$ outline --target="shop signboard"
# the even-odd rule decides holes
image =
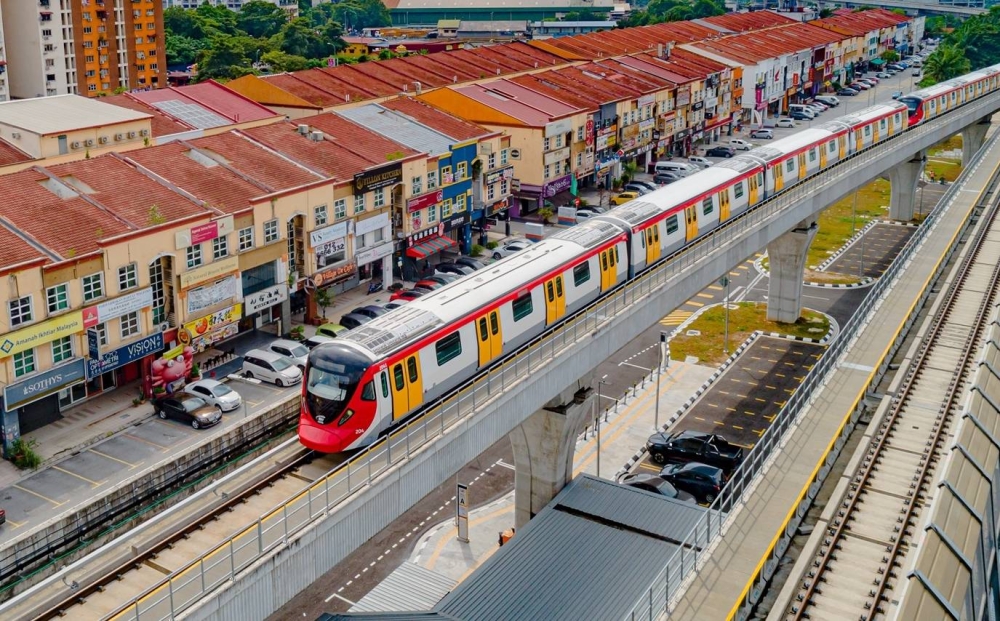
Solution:
[[[234,218],[231,214],[210,222],[192,227],[184,231],[179,232],[175,234],[175,246],[177,250],[181,249],[215,239],[229,234],[234,231]]]
[[[390,219],[388,213],[383,213],[356,222],[355,228],[355,235],[360,236],[390,226]]]
[[[213,283],[204,285],[190,290],[186,293],[187,299],[187,316],[193,316],[212,307],[232,300],[238,296],[239,280],[234,276],[228,276]]]
[[[311,277],[310,282],[311,286],[318,287],[347,278],[355,272],[357,267],[356,262],[352,262],[344,263],[316,273]]]
[[[141,359],[149,355],[160,352],[164,346],[163,333],[157,333],[111,351],[103,353],[98,359],[88,359],[86,363],[86,373],[88,380]]]
[[[392,254],[394,245],[391,241],[377,246],[366,249],[355,254],[355,260],[358,266],[365,265]]]
[[[191,345],[196,351],[202,351],[212,344],[236,334],[238,330],[237,322],[242,316],[242,304],[236,304],[225,309],[184,324],[183,328],[190,337]]]
[[[566,176],[556,179],[545,184],[542,193],[543,197],[548,198],[552,197],[561,192],[569,190],[571,185],[571,175],[566,175]]]
[[[108,300],[97,305],[84,308],[82,312],[83,316],[84,327],[89,328],[109,320],[152,306],[153,302],[153,294],[151,286]]]
[[[99,333],[96,328],[91,328],[86,331],[87,336],[88,352],[89,358],[95,360],[101,358],[100,339]]]
[[[504,179],[509,180],[513,178],[513,166],[508,166],[508,167],[492,171],[485,176],[485,185],[488,186]]]
[[[74,334],[84,329],[82,314],[79,310],[10,333],[0,338],[0,357],[7,357],[50,342],[60,338]]]
[[[427,193],[417,197],[412,198],[407,201],[407,208],[409,212],[418,211],[429,207],[435,205],[443,200],[443,190],[438,190],[436,191]]]
[[[222,276],[239,270],[239,257],[235,255],[227,258],[216,260],[209,264],[181,274],[180,277],[180,284],[182,289],[187,289],[193,286],[209,280],[214,280]]]
[[[469,212],[465,212],[453,216],[448,219],[441,222],[440,225],[440,233],[445,233],[469,223],[471,219]]]
[[[85,380],[85,366],[83,358],[77,358],[70,362],[33,375],[18,382],[9,385],[4,388],[5,411],[11,411],[53,394],[69,386]]]
[[[566,160],[570,158],[570,147],[565,147],[560,149],[548,152],[544,154],[544,163],[548,165]]]
[[[548,123],[545,127],[544,137],[548,138],[552,138],[558,135],[569,133],[572,131],[572,118],[567,118]]]
[[[401,182],[402,180],[402,164],[399,162],[354,174],[354,178],[353,191],[355,196],[361,195],[374,190],[391,186]]]
[[[314,249],[328,242],[340,238],[345,238],[352,230],[353,220],[348,220],[313,231],[310,235],[310,244]]]
[[[247,316],[254,314],[284,301],[288,298],[288,288],[286,284],[281,283],[249,295],[244,297],[244,311]]]

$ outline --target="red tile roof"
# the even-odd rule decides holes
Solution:
[[[387,156],[391,154],[402,157],[407,157],[419,154],[419,152],[382,135],[367,129],[339,115],[331,113],[327,113],[299,119],[299,123],[307,123],[312,127],[323,131],[326,135],[326,139],[354,152],[375,164],[381,164],[387,161]],[[361,168],[354,172],[361,172]]]
[[[385,96],[397,94],[401,89],[401,84],[394,84],[384,81],[377,76],[379,70],[371,69],[367,66],[374,63],[361,63],[357,65],[342,65],[338,67],[322,69],[324,73],[331,74],[338,79],[348,84],[357,86],[363,89],[366,93],[370,93],[376,96]],[[359,97],[353,96],[353,100],[365,99],[367,97]]]
[[[0,138],[0,166],[5,166],[11,164],[29,161],[35,159],[12,144]]]
[[[382,106],[402,114],[447,136],[457,141],[464,141],[490,135],[494,132],[447,113],[411,97],[401,97],[381,103]]]
[[[261,79],[298,97],[318,107],[325,107],[332,106],[345,102],[344,95],[331,92],[327,87],[321,87],[316,84],[315,74],[309,74],[312,80],[307,79],[306,72],[298,72],[294,74],[280,74],[265,76],[261,76]],[[320,73],[317,69],[307,71]]]
[[[154,137],[189,131],[192,127],[152,106],[134,98],[131,94],[112,95],[102,98],[102,102],[152,115],[151,124],[151,130]]]
[[[768,27],[798,23],[802,23],[800,21],[769,10],[740,13],[732,13],[695,20],[695,23],[705,24],[723,29],[730,32],[739,32],[757,30]]]
[[[181,87],[173,87],[130,93],[135,99],[151,104],[166,101],[177,100],[200,107],[223,117],[234,123],[251,122],[278,117],[277,113],[239,94],[212,80]]]
[[[326,139],[317,142],[298,134],[295,125],[290,123],[280,123],[251,129],[243,131],[249,137],[320,174],[338,181],[352,180],[354,174],[372,166],[373,162],[332,140]],[[299,121],[308,122],[304,118]],[[386,161],[383,154],[382,162]]]
[[[4,269],[16,265],[35,260],[47,258],[45,254],[28,243],[22,237],[0,225],[0,269]]]
[[[831,17],[812,21],[810,23],[818,27],[833,30],[855,36],[861,36],[880,29],[894,26],[909,21],[908,17],[880,9],[875,9],[841,14],[836,14]]]
[[[811,25],[814,21],[809,24],[796,24],[723,37],[716,39],[692,43],[691,47],[714,53],[740,62],[751,63],[780,56],[784,54],[799,52],[841,41],[843,37],[833,32]]]
[[[236,132],[229,132],[190,141],[190,144],[212,156],[222,157],[229,166],[252,178],[258,183],[270,187],[274,191],[302,185],[322,179],[323,176],[294,163],[288,159],[259,145]]]
[[[190,143],[179,141],[153,148],[135,151],[126,154],[126,158],[149,170],[208,205],[225,213],[234,213],[248,207],[252,199],[272,192],[266,186],[249,181],[227,167],[211,160],[208,153],[197,152]],[[202,156],[198,161],[191,155]]]

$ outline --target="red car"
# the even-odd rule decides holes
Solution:
[[[427,292],[422,290],[402,289],[397,291],[390,296],[390,301],[401,300],[411,301],[420,297]]]
[[[420,288],[424,289],[433,290],[440,288],[444,285],[443,284],[434,280],[427,279],[423,279],[414,284],[414,288],[416,289]]]
[[[6,516],[5,511],[6,510],[0,509],[0,525],[4,524],[6,520]]]

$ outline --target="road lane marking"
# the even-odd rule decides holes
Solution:
[[[339,593],[334,593],[325,599],[326,604],[327,603],[331,602],[334,598],[339,599],[343,601],[352,606],[354,606],[356,602],[353,602],[338,594]]]
[[[510,470],[516,470],[515,466],[505,462],[506,461],[500,460],[499,461],[495,463],[502,467],[506,468]]]
[[[700,293],[696,294],[696,297],[705,298],[714,300],[715,298],[716,297],[712,294],[706,293]]]
[[[82,480],[89,483],[95,487],[99,486],[104,482],[97,482],[90,479],[81,475],[77,474],[65,469],[58,466],[52,466],[52,470],[53,469],[71,476]]]
[[[684,304],[700,308],[705,306],[704,304],[692,301],[689,301]]]
[[[124,460],[116,458],[112,456],[95,449],[89,449],[89,451],[100,456],[127,466],[129,466],[129,469],[134,469],[139,464],[133,464]]]
[[[38,493],[23,487],[16,483],[13,487],[37,497],[50,503],[57,507],[66,503],[64,502],[58,502]]]
[[[157,448],[161,449],[162,451],[169,450],[171,446],[167,446],[161,445],[156,443],[133,435],[126,432],[123,436]]]

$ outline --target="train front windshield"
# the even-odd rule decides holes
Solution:
[[[337,360],[335,356],[324,355],[315,350],[310,356],[306,382],[306,399],[310,414],[318,424],[328,424],[336,421],[340,426],[350,417],[349,410],[345,410],[346,405],[358,387],[367,366],[350,360]]]
[[[908,107],[908,112],[909,116],[913,116],[920,108],[921,104],[922,103],[920,99],[913,97],[899,99],[904,104]]]

